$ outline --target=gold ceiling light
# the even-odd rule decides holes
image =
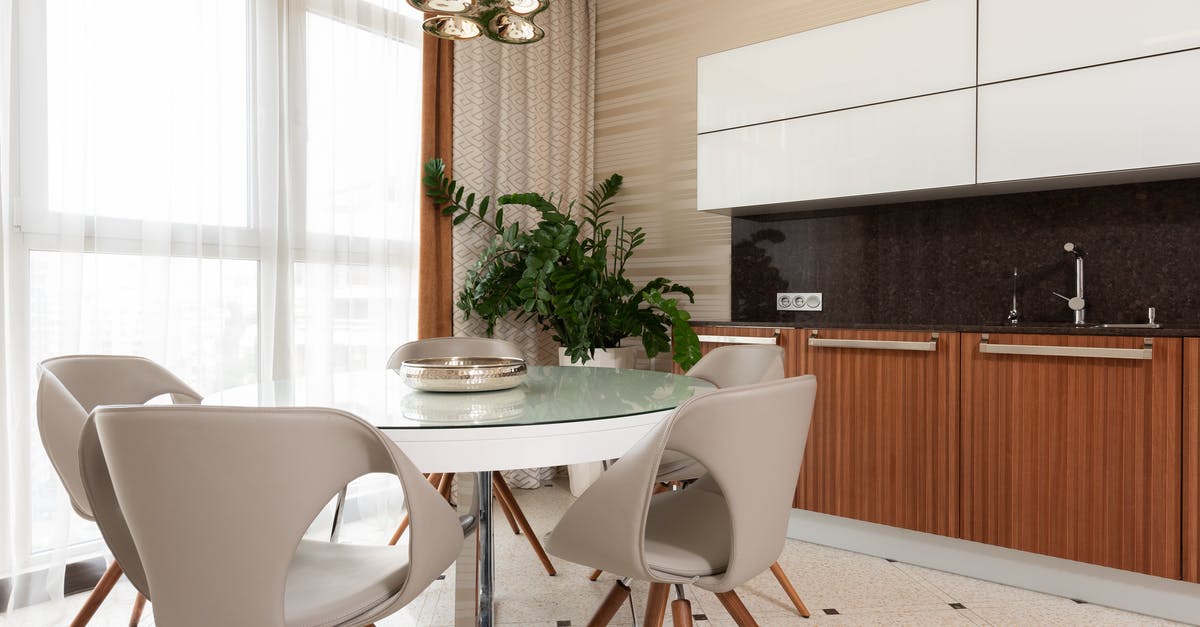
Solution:
[[[550,0],[408,0],[409,4],[418,10],[432,15],[423,22],[423,30],[428,34],[445,39],[460,40],[471,39],[482,35],[499,42],[513,44],[527,44],[537,42],[545,36],[545,31],[533,23],[533,17],[547,8]]]

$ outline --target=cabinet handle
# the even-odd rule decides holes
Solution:
[[[703,343],[742,344],[762,344],[773,345],[777,344],[780,333],[779,329],[775,329],[773,335],[769,337],[739,336],[707,335],[698,335],[699,341]]]
[[[988,334],[983,334],[979,344],[980,353],[1012,355],[1025,355],[1059,357],[1068,357],[1149,360],[1153,358],[1153,338],[1144,338],[1144,347],[1139,349],[1129,348],[1110,348],[1034,345],[990,344]]]
[[[808,342],[809,346],[814,347],[843,348],[912,351],[935,352],[937,348],[939,334],[935,332],[931,334],[931,339],[927,341],[901,341],[879,340],[832,339],[818,338],[818,331],[814,330],[810,335]]]

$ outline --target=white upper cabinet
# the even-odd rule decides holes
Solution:
[[[973,86],[976,82],[975,67],[976,0],[930,0],[917,4],[704,57],[698,58],[698,133],[702,133]]]
[[[1161,167],[1200,163],[1200,51],[1189,51],[978,87],[978,175],[980,183]]]
[[[1188,49],[1200,46],[1200,0],[979,0],[979,80],[980,84]]]
[[[974,158],[975,92],[974,88],[700,135],[698,139],[698,205],[701,210],[726,209],[780,203],[788,203],[974,184]]]

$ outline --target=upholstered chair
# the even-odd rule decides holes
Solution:
[[[102,533],[133,584],[151,600],[156,623],[165,627],[352,627],[370,625],[407,605],[452,564],[463,546],[463,529],[455,512],[389,438],[359,417],[332,409],[187,406],[111,406],[97,408],[85,426],[78,453],[86,490]],[[351,481],[370,472],[398,475],[411,519],[409,546],[367,546],[304,540],[305,530],[334,494]]]
[[[90,413],[96,406],[116,404],[141,404],[164,395],[170,395],[174,403],[200,403],[201,395],[173,374],[153,361],[138,356],[74,355],[48,359],[40,363],[36,408],[37,421],[43,445],[52,464],[60,478],[75,511],[86,520],[95,520],[94,507],[84,490],[84,480],[78,461],[78,451],[81,433]],[[122,565],[114,558],[71,624],[75,627],[86,625],[122,575]],[[144,608],[145,596],[138,595],[129,624],[136,625]]]
[[[511,342],[499,339],[471,337],[442,337],[412,341],[399,346],[389,357],[387,365],[388,369],[398,369],[405,360],[457,357],[491,357],[525,359],[522,350]],[[548,574],[554,576],[557,572],[502,474],[496,471],[492,476],[493,489],[508,523],[514,534],[523,533]],[[454,473],[433,473],[427,477],[445,497],[449,498]],[[404,517],[389,542],[395,544],[403,536],[408,524],[408,518]]]
[[[650,627],[661,626],[671,584],[680,596],[672,605],[676,625],[691,623],[690,603],[681,596],[684,583],[714,592],[739,625],[746,627],[755,623],[733,589],[774,565],[784,546],[795,482],[801,464],[816,391],[816,378],[806,376],[717,390],[688,400],[639,442],[615,464],[569,508],[548,539],[548,550],[563,559],[611,572],[621,577],[589,625],[606,625],[629,594],[628,578],[651,582],[644,623]],[[704,467],[705,475],[686,489],[652,494],[663,455],[667,449],[688,456]]]

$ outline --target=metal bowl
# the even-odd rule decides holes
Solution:
[[[520,385],[526,377],[527,370],[525,360],[512,358],[476,357],[450,357],[407,360],[402,363],[398,371],[407,386],[419,390],[445,392],[477,392],[509,389]]]

